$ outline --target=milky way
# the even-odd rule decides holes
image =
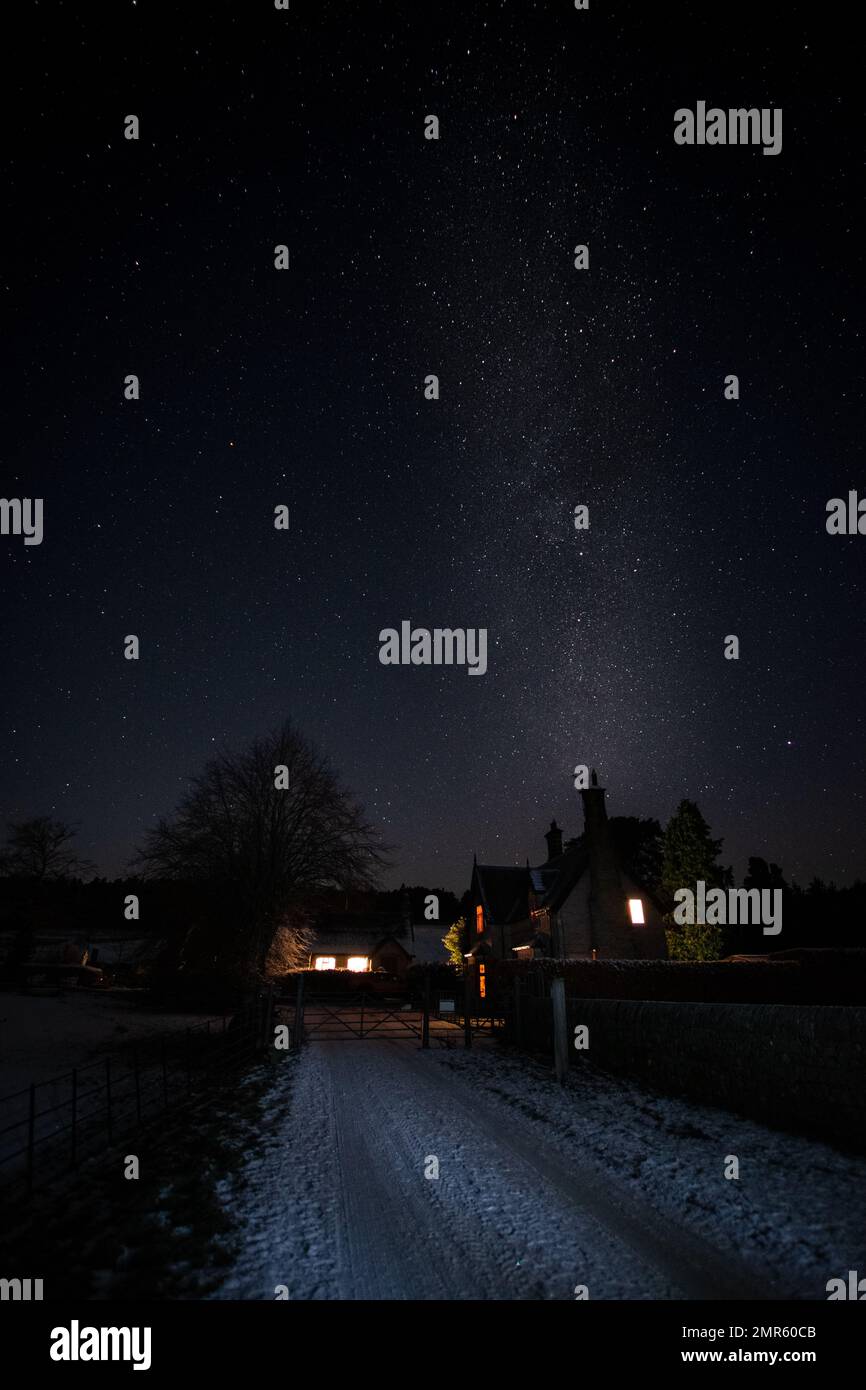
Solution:
[[[856,120],[828,38],[790,12],[765,36],[730,7],[684,6],[673,34],[651,5],[557,4],[299,4],[194,18],[122,3],[111,19],[50,14],[16,63],[7,179],[13,247],[3,284],[11,344],[3,495],[45,498],[45,541],[37,548],[3,536],[5,818],[49,812],[82,823],[82,848],[113,874],[215,746],[242,744],[289,716],[325,750],[398,850],[390,878],[465,888],[473,855],[507,863],[540,858],[549,819],[580,831],[574,764],[598,766],[614,813],[667,817],[683,795],[697,799],[739,875],[750,852],[778,860],[789,874],[850,880],[864,873],[864,538],[826,535],[825,502],[865,483],[862,462],[862,359],[853,210]],[[673,143],[674,109],[698,101],[785,109],[785,147],[771,160],[752,148],[684,148]],[[387,668],[378,662],[378,632],[408,619],[417,625],[488,628],[488,674],[471,681],[460,668]],[[140,635],[142,660],[122,660],[124,634]],[[140,374],[141,401],[123,401],[123,376]],[[141,140],[123,140],[123,117],[140,115]],[[741,400],[723,399],[725,374],[740,375]],[[722,659],[726,634],[740,636],[740,661]],[[289,532],[273,530],[276,504],[290,506]],[[290,247],[290,270],[274,270],[275,244]],[[426,374],[440,376],[440,400],[424,400]],[[439,116],[440,140],[423,139],[426,114]],[[590,507],[590,529],[574,531],[576,505]],[[589,270],[574,269],[575,245],[589,245]]]

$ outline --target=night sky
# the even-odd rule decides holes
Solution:
[[[818,6],[766,5],[762,34],[749,7],[592,3],[585,14],[566,0],[439,3],[258,3],[171,7],[121,0],[115,6],[16,5],[25,27],[7,55],[5,329],[3,496],[44,497],[44,543],[0,536],[3,593],[2,820],[46,813],[81,823],[80,848],[112,875],[217,746],[240,747],[289,717],[326,752],[397,851],[386,883],[425,882],[463,891],[473,862],[538,862],[551,816],[573,835],[583,827],[572,767],[596,765],[609,792],[609,814],[669,816],[682,796],[697,800],[740,880],[748,853],[774,859],[801,881],[866,877],[866,537],[828,537],[826,501],[866,485],[863,463],[862,236],[857,220],[860,87],[841,67],[852,41]],[[489,671],[380,665],[378,632],[407,618],[417,627],[487,627]],[[676,146],[674,110],[698,103],[783,108],[783,149]],[[122,399],[126,374],[141,376],[141,401]],[[574,270],[575,244],[590,245],[590,270]],[[726,374],[739,374],[741,400],[723,399]],[[740,636],[740,661],[723,659],[725,635]],[[141,660],[122,659],[128,633],[140,636]],[[440,376],[441,400],[424,400],[426,374]],[[140,141],[122,138],[128,113],[140,116]],[[290,270],[274,270],[274,245],[290,247]],[[277,504],[291,507],[288,533],[272,525]],[[590,530],[575,532],[572,512],[590,506]],[[428,113],[441,121],[439,142],[423,139]]]

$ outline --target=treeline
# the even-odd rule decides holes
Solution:
[[[380,913],[430,922],[428,897],[436,896],[443,935],[466,907],[451,891],[417,885],[382,891],[376,882],[387,849],[316,751],[288,724],[240,753],[213,759],[193,782],[174,813],[148,832],[132,866],[135,875],[110,881],[92,876],[94,867],[75,852],[75,827],[45,816],[9,825],[0,856],[0,929],[16,935],[15,959],[26,959],[32,933],[61,927],[71,939],[131,930],[161,940],[160,968],[164,974],[220,972],[255,979],[292,967],[307,953],[313,917],[321,910]],[[683,799],[664,829],[655,818],[612,817],[607,824],[623,870],[652,893],[669,918],[668,947],[673,958],[707,960],[730,954],[804,947],[856,947],[866,945],[866,882],[840,888],[815,878],[806,888],[787,879],[781,866],[756,854],[741,886],[782,892],[782,934],[768,938],[758,925],[676,927],[671,916],[676,891],[702,881],[709,887],[735,887],[733,871],[721,861],[722,839],[714,839],[697,803]],[[286,770],[287,790],[274,786],[274,768]],[[132,894],[138,901],[135,911],[127,906]]]

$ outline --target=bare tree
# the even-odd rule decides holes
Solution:
[[[276,932],[300,894],[327,886],[374,887],[387,850],[357,804],[341,786],[328,762],[287,721],[281,728],[238,753],[223,752],[206,765],[171,817],[159,820],[133,862],[147,877],[166,877],[205,883],[223,892],[238,917],[245,972],[261,979]]]
[[[290,973],[307,967],[315,942],[315,930],[312,918],[301,909],[294,909],[277,925],[265,961],[263,973],[266,979],[273,980]]]
[[[94,864],[76,853],[70,844],[77,833],[76,828],[62,821],[43,816],[8,824],[5,848],[0,855],[0,865],[4,873],[43,880],[88,876],[95,872]]]

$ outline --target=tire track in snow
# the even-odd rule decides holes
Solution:
[[[364,1059],[351,1056],[361,1044],[339,1042],[320,1044],[324,1069],[330,1081],[329,1098],[336,1141],[337,1174],[344,1216],[340,1230],[341,1256],[338,1261],[338,1277],[342,1299],[447,1299],[450,1291],[424,1249],[410,1237],[405,1214],[394,1200],[394,1172],[384,1134],[370,1123],[369,1111],[361,1105]],[[361,1047],[365,1054],[383,1044],[373,1043]]]
[[[322,1299],[423,1300],[572,1300],[575,1284],[586,1284],[591,1299],[768,1298],[779,1296],[770,1280],[700,1236],[682,1228],[625,1188],[601,1165],[578,1161],[506,1101],[443,1064],[444,1060],[409,1043],[367,1041],[312,1044],[300,1055],[284,1108],[279,1085],[273,1095],[273,1125],[249,1160],[244,1183],[231,1205],[243,1240],[238,1259],[218,1297],[271,1297],[275,1284],[286,1283],[292,1300]],[[429,1154],[439,1157],[440,1179],[426,1180],[423,1167]]]
[[[640,1203],[606,1174],[587,1165],[568,1165],[557,1149],[542,1147],[537,1134],[524,1127],[519,1116],[510,1108],[492,1105],[451,1071],[444,1078],[435,1061],[416,1051],[406,1052],[399,1060],[442,1097],[443,1102],[460,1109],[469,1122],[488,1133],[491,1143],[506,1147],[540,1176],[551,1189],[594,1217],[603,1228],[631,1248],[641,1261],[663,1274],[690,1299],[786,1299],[792,1295],[777,1285],[769,1274],[721,1252],[700,1237],[672,1223],[645,1203]]]
[[[587,1283],[596,1296],[641,1298],[676,1297],[678,1290],[599,1221],[585,1205],[575,1206],[572,1192],[539,1184],[537,1167],[502,1143],[503,1125],[512,1123],[507,1111],[495,1133],[462,1106],[455,1107],[452,1089],[429,1071],[416,1049],[401,1043],[318,1044],[316,1062],[329,1076],[345,1215],[340,1261],[343,1298],[572,1299],[575,1281]],[[423,1177],[424,1159],[433,1151],[442,1159],[439,1181]]]

